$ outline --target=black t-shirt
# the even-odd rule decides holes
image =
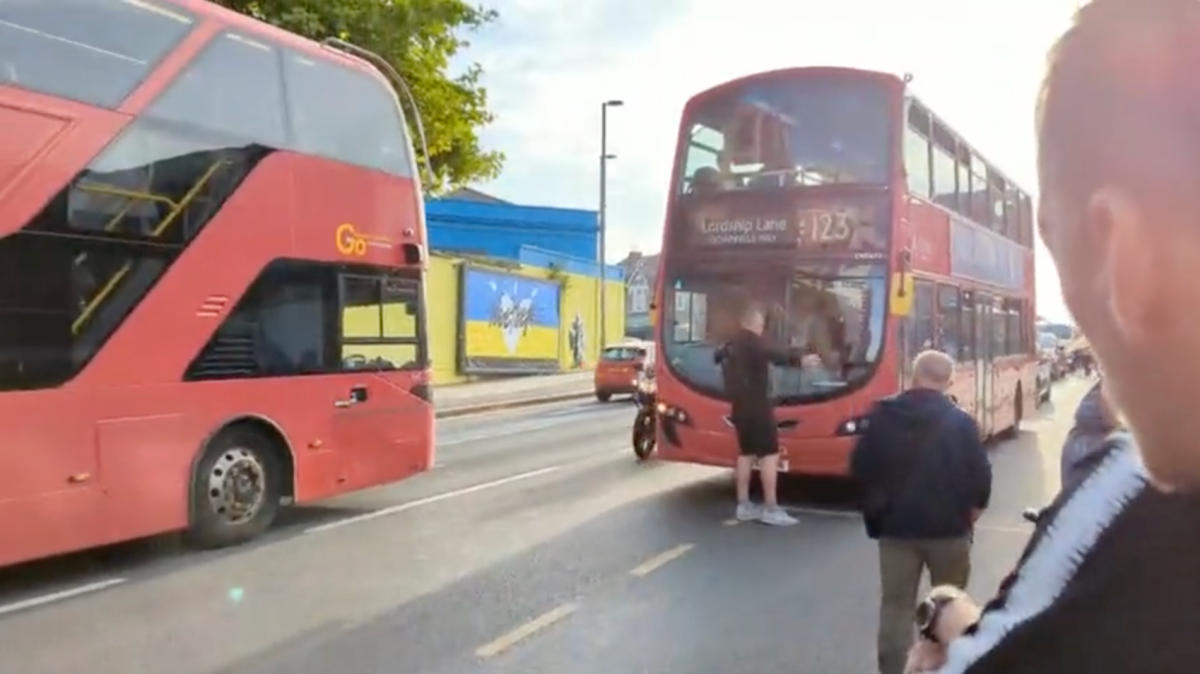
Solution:
[[[773,418],[773,405],[770,395],[770,364],[785,365],[790,361],[787,354],[769,345],[762,336],[748,330],[742,330],[718,352],[725,390],[731,402],[732,416],[735,420]]]
[[[1150,488],[1136,453],[1127,436],[1114,440],[1094,473],[1048,509],[1018,566],[985,609],[984,616],[971,635],[952,642],[949,661],[938,674],[1194,674],[1200,670],[1200,498],[1194,495],[1169,495]]]

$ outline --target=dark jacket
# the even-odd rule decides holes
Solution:
[[[1088,460],[1103,449],[1105,440],[1116,428],[1105,420],[1102,408],[1102,385],[1098,382],[1082,399],[1076,411],[1074,425],[1068,435],[1062,451],[1061,462],[1061,483],[1064,490],[1069,489],[1077,484],[1090,473],[1095,462]]]
[[[887,505],[878,519],[877,535],[882,538],[913,539],[953,538],[968,535],[972,528],[971,511],[986,509],[990,498],[992,476],[990,462],[973,419],[941,393],[930,390],[914,389],[881,401],[870,411],[865,429],[852,453],[850,471],[868,495],[885,493]],[[911,462],[906,484],[898,484],[897,475],[905,472],[906,462]]]
[[[1200,611],[1195,610],[1200,591],[1200,495],[1193,493],[1165,493],[1149,487],[1147,473],[1128,432],[1116,431],[1084,460],[1097,464],[1090,478],[1062,492],[1039,521],[1015,571],[1001,584],[999,592],[985,607],[982,620],[949,647],[947,662],[936,674],[1195,674],[1200,657]]]

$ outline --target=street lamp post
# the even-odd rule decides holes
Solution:
[[[609,108],[624,106],[624,102],[620,100],[608,100],[601,104],[601,117],[599,171],[598,242],[599,284],[599,340],[598,349],[603,349],[607,342],[606,327],[606,291],[607,279],[606,275],[607,193],[607,164],[610,159],[615,159],[615,155],[608,153],[608,137],[607,128]]]

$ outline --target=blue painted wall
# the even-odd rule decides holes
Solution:
[[[600,275],[597,260],[598,237],[596,212],[583,210],[484,202],[460,199],[432,199],[426,201],[426,217],[431,249],[442,251],[504,258],[543,268],[559,268],[566,272],[595,276]],[[617,281],[623,278],[623,271],[617,265],[608,265],[605,275],[607,279]]]
[[[595,260],[597,248],[597,218],[595,212],[571,209],[484,203],[457,199],[439,199],[426,202],[426,214],[432,249],[469,252],[517,260],[521,246],[532,246],[564,254],[574,258]]]

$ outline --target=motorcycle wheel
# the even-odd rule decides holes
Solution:
[[[640,460],[646,460],[652,455],[655,447],[655,441],[652,424],[642,419],[639,415],[639,419],[636,422],[633,430],[632,445],[636,457]]]

